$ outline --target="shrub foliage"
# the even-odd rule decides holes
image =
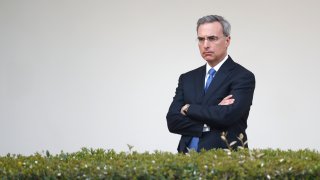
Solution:
[[[30,156],[14,155],[8,154],[5,156],[0,157],[0,178],[3,179],[280,179],[320,179],[320,156],[319,152],[309,150],[287,151],[267,149],[263,150],[257,150],[239,149],[238,151],[222,150],[217,150],[203,151],[199,153],[191,152],[188,154],[180,154],[156,151],[152,153],[147,152],[143,153],[139,153],[135,151],[131,151],[132,147],[129,152],[122,152],[118,153],[113,150],[95,149],[82,148],[80,151],[73,153],[61,153],[53,155],[48,152],[36,153]]]

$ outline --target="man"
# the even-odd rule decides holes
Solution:
[[[199,152],[202,149],[208,150],[215,148],[235,148],[239,146],[248,146],[244,143],[247,139],[245,131],[247,127],[247,120],[252,102],[255,85],[255,79],[254,74],[232,60],[232,58],[228,55],[227,50],[231,40],[230,35],[231,26],[223,17],[216,15],[210,15],[198,19],[197,26],[198,45],[202,58],[206,61],[205,65],[181,75],[176,90],[174,97],[166,117],[169,131],[173,133],[180,134],[181,138],[178,147],[178,152],[188,152],[188,150],[193,149]]]

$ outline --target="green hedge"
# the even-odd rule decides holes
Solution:
[[[3,179],[280,179],[320,179],[320,156],[319,152],[309,150],[289,151],[274,150],[270,149],[262,150],[255,150],[241,149],[237,151],[223,150],[219,150],[203,151],[199,153],[191,152],[188,154],[181,154],[157,151],[152,153],[147,152],[143,153],[139,153],[132,151],[130,146],[130,151],[117,153],[113,150],[93,149],[83,148],[81,151],[73,153],[66,153],[62,152],[56,155],[51,155],[48,151],[43,153],[36,153],[30,156],[14,155],[9,154],[5,156],[0,157],[0,178]]]

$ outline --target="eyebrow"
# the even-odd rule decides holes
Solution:
[[[207,38],[218,38],[218,36],[212,35],[211,36],[207,36]],[[204,36],[205,37],[198,36],[198,39],[204,39],[206,37]]]

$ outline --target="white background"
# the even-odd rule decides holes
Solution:
[[[133,145],[135,150],[140,152],[157,150],[175,152],[180,136],[168,132],[165,117],[175,91],[180,74],[201,66],[205,63],[198,52],[196,38],[196,21],[204,15],[217,14],[224,16],[231,23],[232,29],[231,35],[232,39],[229,53],[233,59],[253,72],[256,76],[256,88],[253,104],[249,118],[247,130],[250,148],[311,149],[320,150],[319,131],[319,112],[320,92],[319,79],[320,75],[319,64],[320,19],[319,2],[315,0],[295,1],[215,1],[211,0],[203,1],[154,1],[150,0],[130,1],[48,0],[0,0],[0,155],[11,153],[31,154],[44,150],[48,150],[53,153],[78,151],[82,147],[112,149],[119,151],[128,151],[127,144]]]

